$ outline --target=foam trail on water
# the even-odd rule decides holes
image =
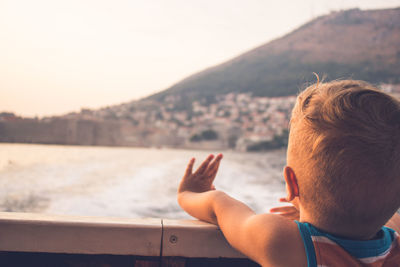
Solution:
[[[1,163],[0,168],[0,209],[10,211],[40,212],[75,215],[138,217],[189,218],[179,207],[176,201],[177,187],[190,157],[196,157],[196,168],[209,153],[208,152],[187,150],[87,147],[0,144]],[[285,163],[285,151],[274,151],[261,154],[226,152],[215,182],[216,187],[245,202],[257,212],[264,212],[277,204],[276,199],[285,195],[282,174],[282,169]]]

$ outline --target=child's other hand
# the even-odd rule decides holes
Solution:
[[[299,210],[293,205],[289,206],[285,206],[272,208],[270,209],[270,213],[275,213],[291,220],[299,220]],[[279,202],[282,202],[291,203],[285,199],[287,198],[281,198],[280,197]]]
[[[215,187],[213,186],[213,182],[216,176],[219,166],[221,160],[223,156],[222,154],[218,154],[213,161],[214,155],[210,154],[206,159],[193,174],[192,171],[195,160],[194,158],[191,159],[188,165],[184,176],[181,181],[178,189],[178,193],[181,193],[185,191],[198,192],[196,193],[205,192],[211,190],[215,190]]]

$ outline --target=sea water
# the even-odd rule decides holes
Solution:
[[[174,219],[190,217],[179,208],[176,199],[177,186],[191,157],[196,157],[195,168],[211,153],[216,153],[220,151],[203,151],[141,148],[99,147],[17,144],[0,144],[0,211],[31,212],[76,215],[128,217],[134,218],[155,217]],[[215,182],[215,186],[247,204],[258,213],[267,212],[269,208],[280,205],[276,200],[286,194],[282,174],[286,159],[284,149],[260,153],[225,152]]]

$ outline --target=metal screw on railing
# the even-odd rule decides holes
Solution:
[[[177,243],[178,241],[178,237],[174,235],[171,235],[169,239],[170,243]]]

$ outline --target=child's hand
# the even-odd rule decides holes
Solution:
[[[191,159],[188,165],[185,173],[180,184],[178,189],[178,193],[181,193],[185,191],[198,192],[196,193],[205,192],[211,190],[215,190],[215,187],[213,186],[213,182],[216,176],[219,166],[221,160],[223,156],[222,154],[218,154],[216,158],[212,161],[214,157],[213,155],[209,155],[206,159],[193,174],[192,171],[195,160],[194,158]]]
[[[289,206],[287,206],[271,208],[270,211],[272,213],[277,213],[277,214],[289,219],[294,220],[299,220],[299,210],[293,205]],[[287,198],[281,198],[280,197],[279,202],[284,202],[288,203],[290,202],[285,199]]]

